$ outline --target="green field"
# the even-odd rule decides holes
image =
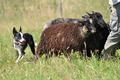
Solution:
[[[13,27],[16,27],[18,31],[20,26],[21,26],[23,30],[23,33],[27,32],[33,35],[35,43],[39,43],[40,39],[40,35],[41,35],[44,24],[49,21],[59,17],[58,8],[58,0],[0,0],[0,80],[120,80],[120,60],[118,59],[112,59],[108,61],[97,60],[94,56],[92,59],[86,60],[81,60],[77,54],[77,52],[72,55],[72,57],[73,57],[71,61],[68,60],[62,56],[60,58],[56,57],[52,57],[46,61],[44,54],[35,64],[33,61],[33,57],[34,57],[31,52],[29,47],[25,50],[26,54],[24,58],[19,62],[15,63],[16,58],[15,53],[13,46],[13,36],[12,31]],[[109,23],[109,14],[110,16],[109,9],[108,0],[62,0],[63,12],[63,17],[66,18],[81,18],[82,15],[86,14],[86,12],[92,13],[92,11],[100,12],[103,16],[104,20]],[[117,54],[119,56],[119,50],[118,49]]]

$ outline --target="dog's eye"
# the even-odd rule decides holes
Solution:
[[[25,38],[25,36],[22,37]]]

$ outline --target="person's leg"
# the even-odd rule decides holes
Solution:
[[[120,40],[120,35],[119,37],[120,33],[120,32],[117,32],[111,31],[108,37],[104,47],[104,53],[106,57],[111,56],[115,56],[116,48],[119,47],[118,43]]]
[[[111,55],[109,56],[115,56],[116,48],[117,46],[118,48],[118,43],[120,40],[120,15],[119,17],[120,13],[119,15],[120,11],[120,10],[117,9],[120,9],[120,3],[118,4],[113,7],[111,7],[112,9],[110,10],[112,10],[110,18],[110,25],[111,31],[106,41],[104,48],[104,52],[105,56]]]

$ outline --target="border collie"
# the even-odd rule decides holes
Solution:
[[[32,35],[28,33],[24,33],[23,35],[22,30],[21,26],[19,31],[18,33],[15,27],[13,28],[14,42],[14,48],[18,56],[16,57],[18,57],[16,61],[15,60],[16,63],[23,58],[25,54],[24,50],[25,50],[28,44],[30,48],[34,56],[35,54],[35,46],[34,41]]]

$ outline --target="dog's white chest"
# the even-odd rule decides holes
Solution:
[[[14,44],[14,49],[16,49],[17,50],[22,48],[22,46]]]

